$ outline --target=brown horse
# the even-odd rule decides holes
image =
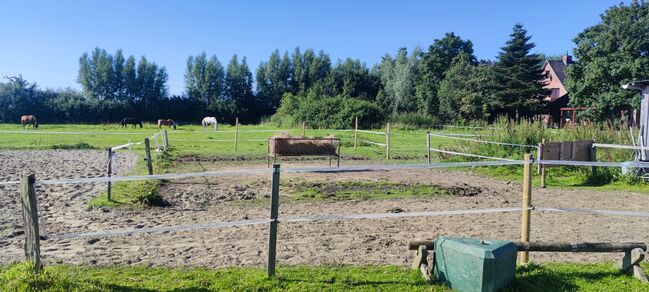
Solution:
[[[158,126],[159,130],[163,125],[169,126],[170,129],[173,126],[174,129],[176,129],[176,124],[174,120],[170,119],[159,119],[158,122]]]
[[[38,123],[36,117],[33,115],[25,115],[21,116],[21,124],[24,129],[27,125],[31,125],[33,129],[39,128],[38,127]]]

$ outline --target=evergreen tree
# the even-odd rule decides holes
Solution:
[[[499,54],[495,69],[496,76],[498,84],[498,92],[497,97],[490,103],[491,110],[494,115],[499,115],[504,114],[511,118],[530,117],[532,116],[543,97],[547,95],[547,90],[543,88],[546,77],[542,69],[542,59],[538,54],[529,53],[535,47],[534,43],[530,42],[531,36],[528,36],[522,24],[515,24],[510,38]]]
[[[629,5],[622,4],[610,8],[602,15],[600,23],[590,27],[578,34],[574,41],[576,45],[574,54],[578,61],[566,69],[567,81],[566,86],[570,96],[570,105],[575,106],[583,106],[588,107],[586,113],[591,119],[602,120],[609,118],[619,118],[620,110],[630,110],[639,106],[639,92],[621,89],[621,85],[632,81],[649,79],[649,3],[642,1],[634,1]]]

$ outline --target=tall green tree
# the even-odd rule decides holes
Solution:
[[[454,122],[476,120],[485,120],[488,116],[488,102],[494,98],[496,83],[492,64],[484,64],[476,65],[469,55],[461,54],[454,59],[454,61],[446,72],[444,78],[439,85],[439,89],[437,94],[439,98],[439,117],[446,122]]]
[[[215,55],[208,60],[206,55],[204,52],[195,57],[190,56],[187,61],[185,77],[185,84],[188,97],[202,101],[206,105],[210,105],[222,99],[224,94],[225,78],[224,68]]]
[[[124,93],[126,100],[130,101],[134,101],[138,98],[138,94],[139,89],[136,70],[137,64],[134,56],[130,55],[127,59],[123,69],[123,73],[122,75],[124,79]]]
[[[121,100],[126,98],[125,94],[126,90],[124,72],[125,60],[121,48],[115,54],[113,61],[113,77],[112,88],[111,90],[115,96],[115,98]]]
[[[103,49],[95,48],[91,54],[85,53],[80,57],[79,62],[80,67],[78,77],[78,81],[82,86],[86,95],[99,99],[113,99],[116,94],[114,86],[115,74],[113,70],[113,57]]]
[[[497,98],[493,99],[490,105],[491,112],[495,115],[506,115],[511,118],[530,117],[534,114],[543,97],[547,95],[547,90],[543,88],[545,84],[546,77],[543,71],[541,57],[537,54],[530,53],[535,46],[528,35],[522,24],[516,23],[508,41],[499,54],[495,69],[498,86],[498,91]]]
[[[38,103],[39,101],[36,96],[37,90],[37,85],[26,80],[20,75],[17,76],[5,77],[7,83],[0,83],[0,120],[7,122],[18,122],[21,115],[24,114],[38,114],[33,111],[39,109]]]
[[[573,52],[578,61],[567,68],[567,89],[570,95],[570,105],[575,106],[589,107],[585,114],[594,120],[603,120],[611,118],[619,118],[620,110],[628,110],[639,107],[639,94],[633,91],[621,89],[621,85],[631,81],[649,79],[649,3],[642,1],[634,1],[629,5],[622,4],[610,8],[602,14],[600,23],[590,27],[579,33],[574,40],[576,47]]]
[[[458,55],[463,54],[468,57],[469,62],[475,64],[476,60],[473,49],[473,43],[469,40],[464,40],[452,32],[446,33],[443,38],[434,40],[433,44],[429,46],[428,51],[422,54],[416,82],[415,90],[418,112],[427,113],[433,115],[437,114],[439,103],[437,96],[436,97],[439,84],[453,61]]]
[[[118,50],[114,57],[103,49],[97,48],[90,54],[84,53],[79,60],[78,82],[82,85],[84,94],[91,98],[101,100],[124,100],[133,103],[144,102],[144,109],[148,109],[151,104],[167,95],[166,83],[168,78],[165,67],[160,67],[154,63],[148,61],[142,56],[138,64],[131,55],[125,60],[122,51]]]
[[[255,96],[252,89],[253,78],[249,68],[245,56],[240,62],[236,54],[235,54],[228,64],[225,79],[225,95],[227,99],[234,107],[234,115],[240,117],[241,122],[257,122],[260,117],[256,114],[257,107]]]
[[[389,55],[384,56],[380,65],[379,64],[380,77],[383,87],[379,93],[378,100],[385,108],[389,113],[415,112],[417,105],[415,95],[415,83],[420,53],[420,51],[417,47],[409,57],[406,48],[400,48],[394,59]]]
[[[279,106],[283,94],[289,91],[290,71],[290,61],[285,53],[285,58],[280,57],[280,53],[279,50],[274,50],[267,62],[262,62],[257,69],[256,74],[256,88],[257,98],[260,104],[262,115],[271,114],[275,112]]]
[[[367,100],[374,100],[378,92],[380,79],[375,75],[371,74],[370,69],[358,59],[347,58],[344,62],[340,62],[332,68],[331,75],[332,80],[331,85],[333,90],[332,95],[342,95],[342,96],[359,98]]]

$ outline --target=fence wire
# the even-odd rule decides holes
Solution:
[[[577,214],[598,215],[640,217],[646,218],[649,217],[649,212],[645,211],[603,210],[572,208],[531,207],[529,208],[492,208],[436,211],[405,212],[399,213],[376,213],[354,214],[330,214],[316,215],[296,216],[277,219],[277,223],[293,223],[316,222],[343,221],[366,219],[380,219],[403,218],[422,217],[453,216],[518,212],[529,210],[544,212],[575,213]],[[246,220],[204,223],[185,225],[155,227],[132,229],[109,230],[81,233],[55,234],[50,234],[49,239],[67,239],[97,237],[106,237],[125,236],[149,233],[160,233],[225,228],[258,225],[270,223],[272,219],[254,219],[252,220]]]

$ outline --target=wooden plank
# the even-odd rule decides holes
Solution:
[[[524,174],[523,181],[522,202],[522,206],[521,237],[521,242],[529,242],[530,236],[531,211],[530,209],[532,201],[531,193],[532,187],[532,158],[531,154],[524,154]],[[523,265],[528,263],[529,259],[529,254],[526,250],[522,252],[519,252],[519,264]]]
[[[268,277],[271,277],[275,275],[276,257],[277,234],[279,195],[280,164],[274,164],[273,167],[272,188],[271,197],[271,208],[270,217],[269,236],[267,272]]]
[[[23,218],[23,225],[25,237],[25,241],[24,248],[26,260],[34,264],[36,271],[39,271],[41,267],[40,246],[40,238],[38,217],[37,198],[34,185],[36,180],[34,174],[22,174],[20,181],[20,189]]]
[[[572,142],[572,156],[570,160],[577,161],[593,161],[592,152],[594,141],[592,140],[580,140]]]
[[[634,265],[632,268],[632,275],[639,280],[644,283],[649,283],[649,281],[646,276],[645,272],[641,266],[639,265]]]
[[[416,255],[414,261],[413,259],[412,269],[419,269],[420,266],[427,263],[428,250],[426,246],[427,245],[422,245],[418,246]]]
[[[540,252],[629,252],[635,249],[639,249],[645,251],[648,249],[646,243],[636,242],[604,243],[572,242],[513,242],[519,251]],[[417,250],[419,246],[424,245],[429,251],[435,249],[434,240],[417,240],[408,242],[408,250]]]
[[[637,248],[644,250],[648,247],[643,243],[624,242],[620,243],[593,243],[581,242],[577,243],[563,242],[555,242],[551,243],[539,242],[514,242],[519,251],[548,252],[621,252],[630,251]]]
[[[635,249],[629,251],[625,251],[624,257],[622,259],[619,265],[619,268],[626,271],[630,269],[633,265],[638,265],[645,257],[644,253],[645,251],[641,248],[633,248]]]

